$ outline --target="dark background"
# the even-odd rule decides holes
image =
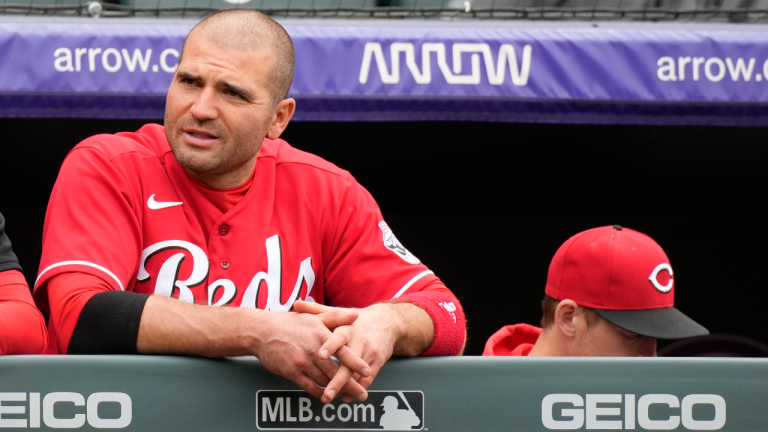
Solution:
[[[675,272],[676,306],[714,332],[737,334],[768,343],[765,320],[760,308],[766,297],[765,269],[768,258],[768,230],[764,211],[768,128],[685,127],[435,122],[326,123],[292,122],[283,137],[294,146],[316,154],[348,170],[375,196],[387,221],[402,243],[441,277],[463,302],[470,326],[468,354],[480,354],[487,338],[501,326],[521,322],[538,323],[549,261],[559,246],[572,235],[595,226],[619,224],[649,234],[666,250]],[[5,138],[0,156],[0,211],[7,218],[7,230],[30,284],[34,282],[40,255],[43,223],[47,201],[63,158],[78,141],[97,133],[136,130],[145,120],[1,119],[0,126]]]

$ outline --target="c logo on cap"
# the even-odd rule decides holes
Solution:
[[[662,263],[655,268],[649,278],[652,285],[659,291],[663,293],[667,293],[673,288],[674,281],[671,277],[666,287],[658,283],[657,277],[660,272],[664,270],[668,272],[670,276],[673,276],[673,272],[671,266],[666,263]]]

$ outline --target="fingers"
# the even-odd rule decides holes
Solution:
[[[325,374],[316,364],[310,364],[304,368],[303,372],[316,383],[321,386],[327,386],[330,381],[330,376]]]
[[[366,377],[371,375],[371,369],[367,363],[363,360],[352,350],[346,344],[349,342],[351,333],[347,328],[337,328],[321,347],[317,355],[322,359],[329,359],[332,354],[344,365],[354,372]]]
[[[322,395],[321,400],[324,403],[330,403],[334,398],[340,394],[343,387],[347,385],[351,378],[353,373],[348,367],[342,365],[339,369],[334,377],[326,387]],[[357,398],[362,397],[363,401],[367,396],[367,392],[363,389],[359,389],[352,387],[352,389],[355,393],[350,392],[350,396]],[[363,390],[361,394],[359,390]]]
[[[359,356],[351,349],[348,346],[344,345],[337,350],[335,354],[336,358],[345,366],[354,372],[364,377],[369,377],[372,373],[371,367]]]
[[[353,324],[357,319],[359,315],[356,310],[348,309],[335,309],[328,312],[320,313],[316,315],[327,328],[332,330],[338,327]]]
[[[387,360],[379,358],[381,359],[371,359],[370,365],[372,372],[370,375],[360,377],[357,381],[362,387],[366,389],[370,387],[381,369],[383,367]]]
[[[318,314],[331,311],[335,309],[335,308],[316,303],[317,302],[309,302],[298,300],[293,303],[294,310],[300,313]]]
[[[315,382],[306,375],[299,373],[290,379],[295,383],[301,388],[311,395],[317,398],[322,398],[324,392],[322,387],[318,386]]]
[[[375,378],[376,377],[372,375],[372,376],[360,378],[358,381],[361,386],[362,387],[366,389],[370,387],[370,386],[373,382]]]
[[[324,373],[329,380],[335,375],[339,367],[337,363],[332,360],[323,360],[316,357],[314,360],[315,365]]]
[[[359,315],[358,311],[354,309],[330,307],[313,302],[308,302],[297,300],[293,305],[296,312],[316,315],[326,327],[332,330],[343,325],[350,325],[356,321]]]
[[[361,394],[366,394],[365,388],[356,382],[360,374],[354,373],[352,380],[348,381],[342,390],[342,392],[347,392],[348,394],[344,396],[346,403],[354,399],[353,395],[357,396]],[[335,376],[340,366],[331,360],[323,360],[317,359],[315,363],[318,368],[328,377],[332,377]],[[326,381],[326,386],[331,382],[329,378]]]
[[[346,393],[343,397],[343,403],[349,403],[356,399],[362,402],[367,398],[367,394],[366,389],[357,381],[360,379],[360,375],[356,373],[353,373],[352,377],[347,383],[342,390]]]
[[[350,333],[348,329],[344,328],[336,328],[329,338],[323,343],[318,352],[318,356],[322,359],[328,359],[330,356],[338,351],[347,344],[350,338]]]

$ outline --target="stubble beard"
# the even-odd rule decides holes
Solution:
[[[169,137],[169,144],[177,160],[181,166],[191,173],[208,174],[224,174],[235,169],[254,157],[260,147],[260,141],[254,153],[252,141],[258,139],[256,136],[224,136],[216,125],[206,122],[200,122],[192,119],[184,121],[183,125],[171,125],[170,129],[175,136]],[[199,149],[191,147],[183,142],[183,130],[187,127],[199,127],[214,132],[219,137],[219,141],[213,149]]]

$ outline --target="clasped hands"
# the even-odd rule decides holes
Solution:
[[[294,303],[295,313],[276,313],[269,323],[269,328],[264,330],[256,355],[265,368],[292,381],[304,390],[327,404],[344,392],[343,401],[348,403],[354,400],[364,401],[368,397],[366,389],[371,385],[381,368],[392,355],[398,335],[398,323],[391,304],[378,304],[362,309],[334,308],[311,302],[298,301]],[[340,360],[340,365],[332,360],[331,355]]]

